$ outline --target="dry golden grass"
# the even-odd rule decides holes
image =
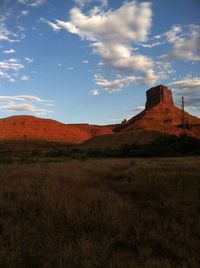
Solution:
[[[200,158],[190,157],[186,158],[128,159],[91,159],[83,162],[74,160],[61,163],[51,163],[0,165],[0,187],[1,191],[0,200],[1,211],[0,228],[0,267],[19,268],[45,267],[60,268],[68,267],[87,268],[128,268],[141,267],[150,268],[189,267],[194,268],[200,266],[200,214],[199,200],[200,188]]]

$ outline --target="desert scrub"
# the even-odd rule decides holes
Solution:
[[[23,268],[42,267],[83,267],[87,268],[116,267],[126,268],[139,267],[149,268],[156,267],[168,268],[175,267],[199,267],[200,235],[199,199],[200,185],[200,157],[187,158],[115,159],[88,159],[83,162],[79,160],[69,160],[65,163],[51,163],[0,165],[0,172],[1,176],[0,185],[1,192],[0,197],[1,214],[0,225],[0,259],[1,267]]]

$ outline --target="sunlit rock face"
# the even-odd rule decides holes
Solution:
[[[37,140],[52,141],[68,143],[80,143],[99,135],[112,134],[113,132],[119,132],[141,130],[145,130],[156,131],[168,134],[177,135],[183,134],[183,114],[182,110],[174,105],[171,90],[164,85],[160,85],[149,89],[146,93],[147,99],[144,111],[119,125],[97,126],[86,124],[63,124],[53,120],[45,119],[29,116],[14,116],[0,120],[0,141],[5,140]],[[200,137],[200,119],[185,112],[184,113],[185,127],[184,132],[191,136]]]
[[[181,135],[184,131],[189,135],[193,136],[200,137],[200,119],[184,111],[184,116],[185,128],[183,131],[183,113],[181,109],[175,106],[173,100],[172,93],[170,89],[163,85],[159,85],[146,91],[146,95],[147,99],[144,111],[133,117],[124,124],[120,126],[115,129],[117,132],[135,130],[153,130],[169,134],[176,135]]]
[[[39,118],[31,116],[13,116],[5,119],[0,119],[0,141],[5,140],[33,140],[50,141],[66,143],[79,143],[98,135],[108,134],[112,133],[112,127],[108,126],[98,126],[86,124],[65,124],[58,122],[54,120],[46,119]]]

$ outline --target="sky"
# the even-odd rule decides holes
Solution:
[[[200,34],[200,0],[170,0],[166,1],[158,0],[146,1],[96,0],[0,0],[0,118],[21,114],[32,115],[45,118],[51,118],[66,123],[78,123],[107,124],[120,123],[124,118],[128,119],[141,111],[144,107],[146,99],[146,90],[162,83],[172,90],[176,105],[180,106],[181,96],[185,97],[186,110],[192,114],[200,117]]]

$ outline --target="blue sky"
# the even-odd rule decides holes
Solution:
[[[18,114],[27,114],[55,119],[67,123],[87,122],[97,124],[107,124],[119,122],[125,118],[129,118],[143,109],[146,100],[145,93],[147,89],[158,84],[164,84],[173,90],[175,102],[179,105],[181,96],[185,96],[187,110],[200,117],[200,21],[199,16],[200,0],[190,0],[166,1],[156,0],[152,1],[92,0],[0,0],[0,118]]]

